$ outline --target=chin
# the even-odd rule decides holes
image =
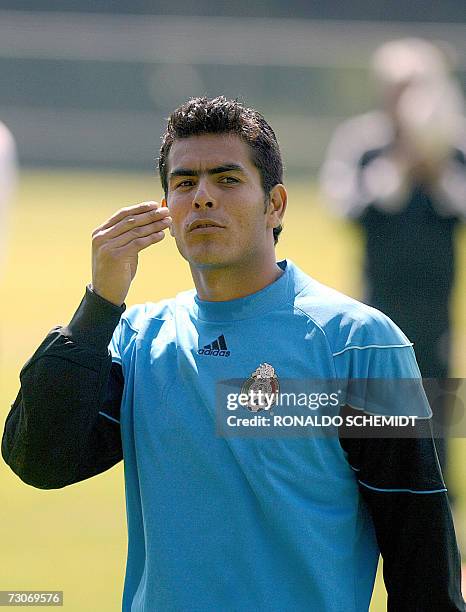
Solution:
[[[177,243],[178,250],[184,259],[191,265],[197,267],[222,267],[232,262],[232,256],[225,244],[221,244],[217,241],[207,241],[200,241],[195,244]]]
[[[195,253],[197,254],[189,253],[185,258],[189,263],[191,265],[198,268],[219,268],[227,266],[231,264],[231,260],[223,255],[221,254],[215,254],[213,253],[209,254],[205,253],[203,254]]]
[[[231,265],[236,261],[233,256],[220,246],[215,248],[194,248],[186,249],[184,253],[182,253],[183,257],[188,261],[190,265],[199,268],[220,268]]]

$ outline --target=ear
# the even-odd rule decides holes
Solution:
[[[272,229],[281,225],[285,212],[287,204],[287,191],[283,184],[277,184],[271,189],[269,197],[269,203],[267,213],[268,218],[267,221],[267,227]]]
[[[168,209],[168,204],[166,199],[164,196],[161,201],[161,207],[167,207]],[[174,235],[172,225],[174,224],[171,224],[168,229],[171,236],[174,237]]]

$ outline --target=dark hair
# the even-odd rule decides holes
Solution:
[[[158,162],[161,182],[166,196],[168,191],[167,168],[167,162],[170,149],[175,140],[203,134],[218,134],[233,133],[238,135],[249,145],[252,155],[252,161],[260,173],[262,186],[265,193],[265,204],[268,206],[270,191],[275,185],[283,182],[283,167],[278,142],[274,132],[270,126],[259,112],[251,108],[247,108],[237,101],[220,96],[215,98],[199,97],[190,99],[172,112],[169,118],[166,130],[163,136]],[[281,225],[273,229],[275,245],[282,230]]]

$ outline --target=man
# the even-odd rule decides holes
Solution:
[[[386,42],[373,54],[372,71],[380,99],[380,109],[345,121],[337,130],[330,143],[321,173],[322,191],[330,206],[339,214],[356,222],[362,229],[365,240],[365,292],[364,301],[387,314],[413,340],[422,377],[445,379],[450,375],[450,307],[455,275],[455,236],[461,221],[466,218],[466,129],[462,115],[464,103],[460,87],[450,73],[447,59],[438,48],[426,40],[408,38]],[[445,410],[439,405],[435,420],[438,426],[437,443],[442,469],[446,471],[447,455],[443,426],[447,424]]]
[[[288,379],[343,379],[391,376],[420,379],[411,343],[386,316],[312,280],[289,261],[276,262],[274,252],[287,202],[279,147],[272,129],[258,112],[222,97],[191,99],[171,114],[160,152],[159,167],[165,196],[161,207],[151,202],[122,209],[93,232],[93,278],[69,326],[54,328],[21,371],[21,388],[6,423],[2,446],[2,456],[23,481],[39,488],[60,488],[103,472],[124,458],[129,538],[123,610],[273,610],[367,611],[380,550],[383,555],[390,610],[465,610],[460,591],[460,561],[446,492],[431,437],[399,440],[322,437],[215,436],[216,394],[220,381],[237,380],[252,386],[258,377],[276,387]],[[126,295],[136,272],[139,251],[160,241],[168,226],[181,255],[188,261],[196,289],[159,303],[134,306],[124,313]],[[422,400],[414,408],[424,415],[428,410]],[[164,270],[157,270],[153,276],[163,282]]]

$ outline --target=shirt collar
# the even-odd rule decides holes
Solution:
[[[224,301],[211,301],[201,300],[196,294],[194,297],[195,304],[194,309],[198,319],[208,321],[228,321],[246,319],[254,317],[271,310],[275,309],[280,305],[290,299],[292,293],[291,289],[292,285],[291,279],[294,266],[289,260],[283,260],[276,263],[284,272],[279,278],[259,291],[241,298]]]

